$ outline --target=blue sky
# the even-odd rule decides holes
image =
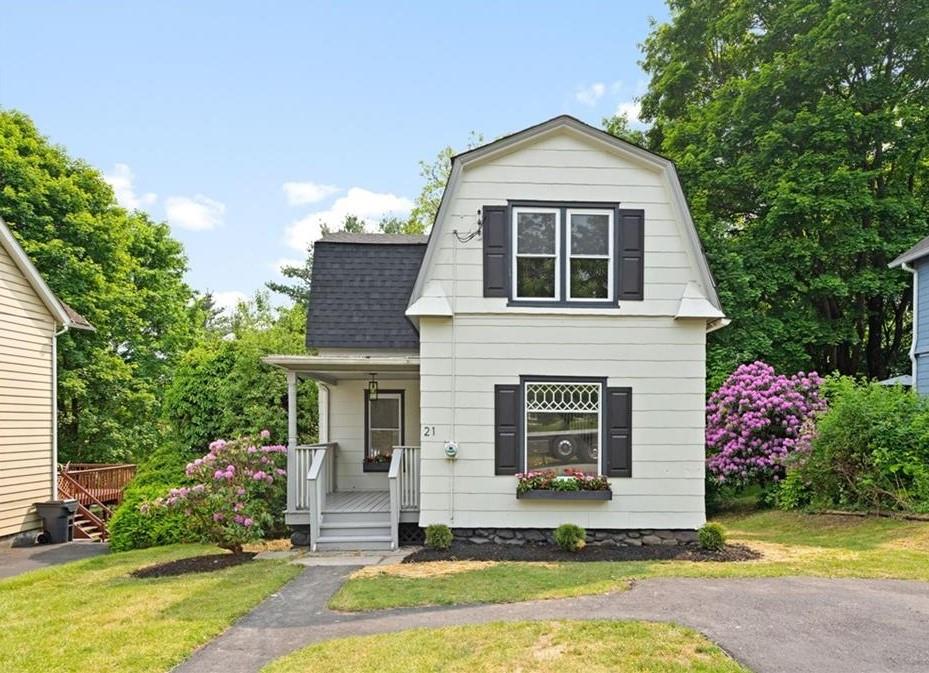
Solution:
[[[321,217],[336,225],[346,211],[377,221],[383,213],[403,214],[420,190],[418,160],[431,159],[445,145],[461,148],[473,130],[491,139],[565,112],[595,124],[621,106],[628,111],[645,86],[638,45],[647,36],[649,16],[664,21],[668,12],[660,0],[629,2],[401,2],[385,3],[233,2],[29,3],[0,1],[3,54],[0,64],[0,106],[29,113],[44,134],[107,174],[124,206],[143,208],[158,220],[167,220],[189,256],[188,282],[199,291],[212,290],[222,303],[253,292],[275,276],[281,260],[302,260],[305,243],[316,235]]]

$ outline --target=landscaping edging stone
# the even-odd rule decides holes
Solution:
[[[697,534],[695,530],[619,529],[587,529],[586,534],[586,541],[589,546],[692,546],[697,545]],[[481,545],[491,543],[516,545],[537,544],[554,544],[552,529],[490,528],[452,528],[455,541]]]

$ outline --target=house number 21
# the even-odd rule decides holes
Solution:
[[[436,431],[435,426],[427,425],[423,425],[423,437],[427,438],[429,437],[433,437],[436,435]]]

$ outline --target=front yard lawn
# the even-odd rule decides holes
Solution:
[[[299,567],[276,561],[255,561],[219,571],[156,579],[133,579],[128,573],[140,567],[192,556],[216,552],[215,546],[177,545],[103,556],[39,570],[0,581],[0,671],[26,673],[164,673],[223,630],[300,571]]]
[[[582,595],[625,589],[632,579],[661,576],[710,577],[734,577],[809,576],[911,579],[929,581],[929,523],[876,518],[809,515],[772,510],[746,514],[728,515],[717,519],[727,528],[731,541],[746,544],[762,552],[762,559],[734,563],[670,561],[559,563],[437,563],[374,567],[360,572],[351,578],[329,602],[333,609],[349,611],[371,610],[394,607],[506,602]]]
[[[454,673],[519,671],[525,673],[556,671],[562,673],[749,673],[746,669],[727,656],[721,649],[690,629],[670,624],[612,621],[515,622],[404,631],[390,634],[333,640],[297,651],[265,667],[261,673],[304,673],[310,671],[324,671],[332,673]]]

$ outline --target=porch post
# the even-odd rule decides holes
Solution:
[[[288,429],[287,452],[287,512],[295,512],[297,508],[296,496],[298,480],[296,455],[297,437],[297,375],[295,371],[287,370]]]

